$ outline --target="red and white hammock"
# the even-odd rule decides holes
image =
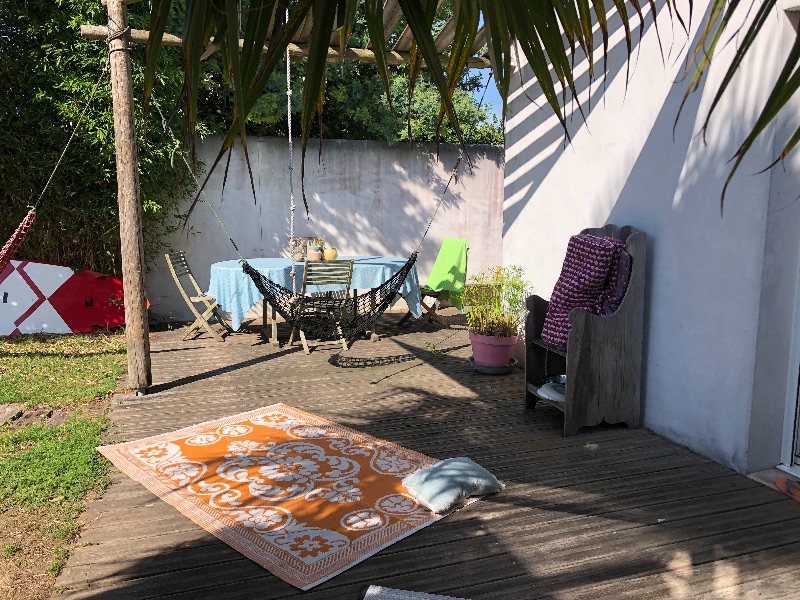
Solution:
[[[21,245],[26,235],[30,229],[35,219],[36,215],[35,208],[31,208],[13,234],[0,251],[0,273],[1,275]]]

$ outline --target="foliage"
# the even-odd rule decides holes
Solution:
[[[465,139],[454,106],[453,95],[472,49],[479,26],[484,27],[487,50],[500,96],[507,100],[514,68],[511,61],[517,47],[521,50],[551,109],[568,137],[566,106],[573,106],[583,115],[575,84],[576,52],[586,55],[590,81],[596,78],[596,50],[602,46],[604,58],[609,52],[610,23],[616,23],[605,4],[579,0],[553,0],[535,3],[512,0],[461,0],[451,2],[455,32],[446,67],[440,63],[434,37],[440,26],[436,0],[398,0],[399,8],[414,37],[410,60],[410,85],[414,86],[424,61],[432,84],[438,90],[441,103],[440,117],[446,116],[458,140]],[[217,161],[229,150],[240,133],[246,150],[245,121],[302,23],[310,16],[312,25],[307,50],[309,58],[301,109],[303,158],[315,116],[322,110],[325,98],[326,66],[332,30],[339,35],[341,52],[346,47],[359,17],[365,24],[379,74],[390,97],[388,50],[383,31],[383,2],[379,0],[294,0],[288,20],[285,15],[286,3],[273,0],[251,0],[246,11],[239,12],[240,0],[221,0],[217,4],[193,2],[183,30],[185,71],[187,75],[187,121],[191,131],[196,120],[200,60],[211,38],[222,47],[223,63],[234,94],[230,112],[234,117]],[[730,31],[734,13],[749,11],[754,15],[709,111],[709,117],[777,4],[777,0],[755,0],[751,5],[742,7],[739,0],[712,0],[705,27],[694,46],[692,59],[687,62],[688,94],[704,76],[724,31],[738,36],[739,30]],[[736,153],[728,182],[751,145],[800,87],[800,34],[755,126]],[[640,36],[645,27],[641,2],[613,2],[624,32],[628,61],[632,51],[631,17],[636,14],[640,21]],[[173,0],[153,0],[151,29],[159,33],[166,27]],[[148,46],[146,84],[155,78],[161,35],[155,35]],[[688,15],[682,14],[674,0],[666,0],[666,9],[688,35],[687,23],[692,24],[693,4],[689,2]],[[800,142],[800,127],[787,141],[780,159]],[[659,11],[655,1],[648,0],[650,19]],[[238,40],[243,30],[243,43],[239,52]],[[607,60],[603,58],[603,74],[607,71]]]
[[[420,142],[436,142],[440,106],[439,95],[425,70],[420,73],[412,93],[412,104],[410,114],[408,108],[410,75],[408,65],[389,66],[391,104],[385,92],[385,86],[377,66],[366,63],[347,60],[328,63],[325,70],[324,112],[319,120],[312,121],[310,135],[331,139],[367,139],[387,141],[391,144],[408,138],[408,122],[410,118],[411,139]],[[489,115],[491,106],[479,106],[475,96],[482,90],[481,77],[467,72],[458,82],[454,92],[454,106],[459,122],[465,124],[466,141],[470,143],[502,145],[504,141],[503,123]],[[285,60],[281,59],[247,117],[246,129],[247,135],[286,136],[287,93]],[[224,64],[219,52],[203,61],[203,76],[198,97],[198,121],[217,127],[222,133],[231,125],[222,111],[232,103],[230,89],[225,86]],[[294,134],[300,131],[304,86],[307,74],[307,59],[292,61],[290,70],[292,90],[292,126]],[[357,13],[350,39],[350,45],[365,47],[369,41],[366,21],[362,13]],[[452,14],[449,2],[443,2],[438,11],[434,28],[441,29]],[[446,122],[441,125],[441,141],[458,142],[451,125]],[[394,42],[402,31],[405,23],[402,19],[389,42]],[[243,10],[250,4],[245,0]]]
[[[386,141],[391,144],[409,140],[409,118],[411,139],[418,142],[436,142],[439,111],[439,98],[438,93],[425,74],[421,74],[413,92],[410,114],[408,110],[409,69],[403,66],[391,68],[391,90],[392,106],[390,107],[381,79],[374,65],[348,61],[329,65],[326,76],[325,103],[322,118],[312,124],[311,135],[331,139],[372,139]],[[465,135],[467,143],[503,145],[504,136],[502,123],[489,115],[491,106],[479,104],[475,97],[481,90],[480,76],[473,75],[463,77],[454,93],[454,107],[460,121],[465,124]],[[272,77],[248,117],[247,134],[287,136],[286,115],[287,111],[285,74],[280,68]],[[306,71],[305,62],[292,62],[292,124],[294,131],[299,130],[302,86]],[[438,130],[440,141],[453,143],[459,141],[450,123],[444,123]],[[201,118],[208,122],[212,117],[200,107]]]
[[[120,272],[118,219],[113,121],[109,75],[101,74],[108,57],[105,43],[80,39],[79,24],[105,22],[105,8],[95,0],[30,0],[26,2],[0,3],[0,127],[5,134],[0,138],[0,204],[6,209],[0,212],[0,239],[6,240],[27,211],[27,206],[36,203],[99,77],[100,83],[67,154],[41,201],[35,224],[17,257],[83,267],[117,276]],[[173,161],[173,146],[167,137],[149,136],[139,146],[139,168],[147,256],[153,256],[160,247],[159,238],[173,226],[177,203],[194,189],[193,179],[182,161]],[[178,57],[165,52],[160,61],[159,96],[173,104],[183,82]],[[135,27],[147,27],[147,5],[131,5],[131,24]],[[146,125],[150,131],[160,131],[160,120],[153,111]],[[134,47],[134,65],[143,61],[143,49]],[[134,68],[134,79],[141,86],[142,71]],[[138,105],[137,127],[145,127]]]
[[[707,133],[710,119],[738,69],[749,52],[762,28],[774,14],[777,0],[767,0],[755,1],[748,6],[740,7],[740,0],[712,0],[708,13],[708,18],[693,51],[692,61],[687,67],[686,74],[691,77],[682,101],[685,102],[690,92],[696,89],[710,66],[714,52],[738,10],[740,15],[745,11],[754,13],[749,26],[739,42],[735,55],[715,94],[702,126],[703,136]],[[800,30],[788,54],[781,72],[751,131],[743,141],[732,159],[733,163],[725,182],[720,200],[720,206],[722,210],[726,190],[743,159],[756,140],[776,118],[779,113],[800,89]],[[800,140],[800,127],[799,125],[784,144],[784,148],[770,167],[775,165],[792,151]],[[740,33],[738,29],[732,34],[738,37]]]
[[[74,406],[108,394],[115,386],[124,369],[125,359],[125,339],[121,333],[109,334],[94,334],[67,336],[37,334],[0,338],[0,403],[24,402],[29,406],[43,405],[53,408]]]
[[[532,291],[525,277],[524,267],[517,265],[512,265],[507,267],[491,267],[473,276],[463,292],[463,302],[465,307],[467,324],[469,331],[482,335],[502,337],[512,337],[517,335],[520,326],[526,315],[526,300]]]

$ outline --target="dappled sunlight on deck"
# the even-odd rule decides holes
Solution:
[[[58,598],[130,598],[355,599],[366,584],[476,599],[579,598],[757,598],[782,596],[800,582],[795,570],[800,550],[800,504],[643,429],[603,426],[562,438],[562,413],[546,406],[526,412],[522,371],[498,377],[476,374],[470,367],[467,334],[453,315],[454,329],[415,331],[394,327],[401,314],[386,314],[378,327],[382,341],[357,340],[343,356],[376,366],[343,368],[331,360],[342,350],[335,341],[321,343],[310,355],[286,346],[276,349],[264,343],[257,328],[231,335],[223,345],[206,337],[181,343],[179,331],[152,334],[155,393],[142,398],[115,396],[109,442],[135,439],[281,402],[437,458],[469,456],[508,485],[502,493],[492,495],[396,543],[310,591],[298,591],[219,541],[131,480],[119,474],[103,498],[90,504],[84,516],[85,529],[56,585],[66,589]]]

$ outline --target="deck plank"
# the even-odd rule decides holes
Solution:
[[[800,505],[767,488],[647,431],[610,427],[591,428],[571,438],[562,437],[563,415],[547,406],[525,411],[522,373],[497,378],[473,373],[466,359],[470,353],[464,330],[408,332],[392,327],[398,316],[390,314],[381,325],[382,342],[357,341],[348,354],[359,358],[416,355],[414,360],[359,369],[340,368],[328,362],[339,348],[326,343],[307,356],[298,348],[272,348],[253,332],[233,334],[223,345],[204,337],[182,343],[179,331],[152,334],[154,393],[142,398],[118,395],[113,401],[108,442],[136,439],[281,402],[438,458],[467,454],[496,474],[508,487],[408,537],[310,591],[302,593],[236,552],[137,484],[115,471],[111,488],[82,514],[83,531],[56,583],[60,600],[135,598],[194,599],[349,599],[369,584],[473,598],[557,598],[565,600],[604,598],[781,598],[800,583],[796,567],[800,552]]]

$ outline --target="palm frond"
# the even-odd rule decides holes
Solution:
[[[372,47],[375,57],[377,69],[383,83],[389,107],[393,113],[393,108],[388,65],[386,44],[384,43],[383,8],[383,0],[365,0],[364,4],[365,10],[365,18]]]
[[[161,49],[162,41],[172,4],[172,0],[152,0],[151,12],[150,29],[151,34],[148,39],[145,49],[145,54],[147,58],[144,72],[143,85],[144,89],[143,98],[143,108],[146,113],[151,98],[155,80],[156,73],[157,59]]]

